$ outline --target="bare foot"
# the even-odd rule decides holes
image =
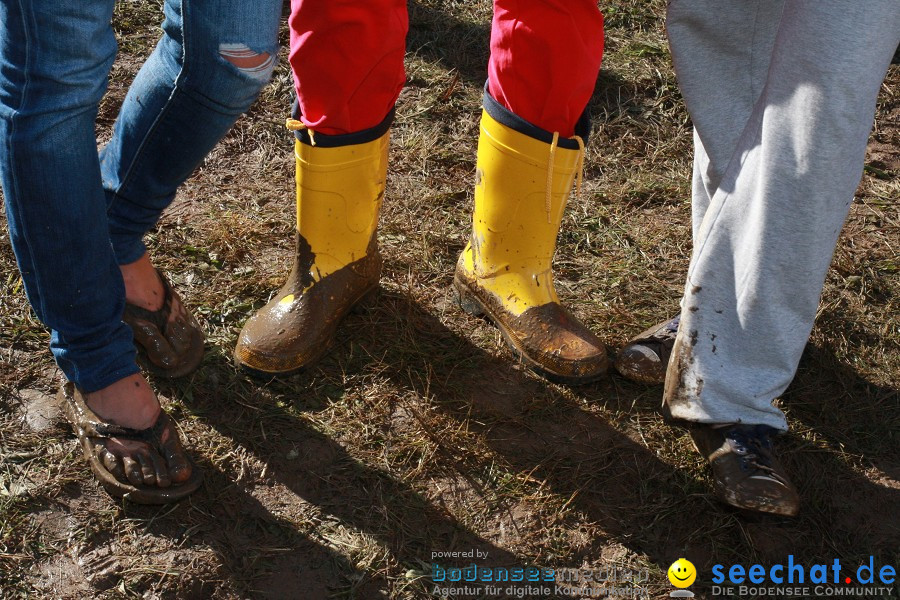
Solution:
[[[156,447],[142,440],[111,437],[98,444],[104,449],[98,453],[106,467],[118,480],[136,485],[154,485],[165,487],[186,481],[191,476],[192,468],[181,446],[174,423],[167,415],[162,415],[166,422],[160,431]],[[141,430],[154,426],[160,418],[161,407],[153,391],[142,375],[136,374],[122,379],[100,390],[84,395],[86,404],[104,421],[125,427]]]
[[[126,292],[126,300],[130,303],[150,311],[159,310],[163,305],[165,299],[164,289],[160,278],[150,260],[149,255],[146,251],[137,261],[124,265],[119,266],[124,280]]]
[[[200,326],[187,309],[180,297],[161,274],[157,272],[150,261],[149,255],[145,252],[137,261],[120,266],[125,286],[127,303],[122,319],[131,327],[135,341],[146,367],[156,374],[167,377],[178,377],[189,374],[200,364],[203,354],[203,336]]]
[[[156,421],[161,409],[158,401],[152,389],[144,377],[140,374],[134,374],[118,381],[98,391],[84,394],[86,404],[101,418],[108,422],[118,425],[135,429],[144,429],[153,425]]]

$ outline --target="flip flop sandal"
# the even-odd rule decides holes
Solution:
[[[138,430],[104,422],[88,407],[81,392],[69,381],[64,384],[59,393],[60,401],[64,406],[66,416],[79,440],[84,454],[96,479],[110,494],[140,504],[163,504],[177,501],[197,490],[202,481],[202,474],[183,450],[174,421],[165,411],[161,411],[155,424],[149,428]],[[164,486],[128,483],[122,464],[103,446],[102,441],[113,437],[126,441],[143,442],[149,446],[150,452],[140,453],[136,450],[131,456],[137,468],[152,469],[155,462],[162,460],[168,461],[181,453],[185,463],[191,467],[191,475],[185,482]],[[156,457],[150,456],[155,451]]]
[[[138,352],[138,363],[146,370],[158,376],[169,378],[181,377],[194,371],[202,361],[205,338],[199,324],[187,309],[180,297],[162,273],[157,269],[164,291],[163,307],[155,311],[150,311],[130,303],[126,302],[122,320],[131,327]],[[173,310],[177,312],[175,318],[169,322]]]

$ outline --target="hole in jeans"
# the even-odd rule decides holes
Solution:
[[[255,52],[246,45],[239,43],[234,43],[224,44],[219,45],[219,51],[221,56],[236,67],[242,72],[255,79],[264,80],[268,79],[274,67],[276,59],[274,55],[264,52]]]

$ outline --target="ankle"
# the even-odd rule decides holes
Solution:
[[[149,254],[145,252],[137,261],[120,266],[126,292],[126,300],[130,303],[150,311],[159,310],[163,306],[165,293],[161,280],[149,258]]]
[[[156,421],[161,409],[155,394],[144,377],[140,374],[135,374],[117,381],[106,387],[96,391],[84,394],[85,402],[98,417],[108,422],[125,427],[136,429],[143,429],[153,425]]]

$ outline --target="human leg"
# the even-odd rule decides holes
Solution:
[[[203,355],[203,332],[172,289],[166,286],[153,267],[143,242],[143,235],[155,225],[162,210],[172,201],[178,188],[243,112],[247,110],[271,75],[277,58],[277,30],[281,7],[279,0],[250,4],[228,0],[201,2],[170,0],[164,6],[163,36],[130,87],[115,125],[112,139],[101,153],[101,165],[110,223],[110,238],[125,281],[126,299],[126,321],[133,326],[143,366],[161,376],[177,377],[197,368]]]
[[[601,341],[560,304],[554,288],[551,263],[567,198],[582,166],[589,123],[584,112],[598,75],[603,46],[602,18],[594,2],[557,2],[525,3],[497,0],[495,4],[488,83],[486,88],[476,171],[475,201],[472,236],[458,261],[454,285],[465,311],[486,315],[497,325],[512,348],[527,365],[555,379],[574,384],[590,380],[606,371],[606,351]]]
[[[674,417],[699,422],[746,422],[786,429],[784,417],[770,402],[790,383],[812,326],[823,282],[838,235],[861,175],[866,143],[871,130],[877,93],[898,40],[900,7],[889,0],[860,5],[853,2],[836,0],[826,2],[798,1],[785,4],[764,85],[697,230],[681,316],[679,361],[671,363],[666,398]],[[702,121],[694,120],[712,165],[717,164]],[[702,91],[685,89],[686,102],[693,117],[697,110],[687,98]]]
[[[235,362],[249,372],[268,376],[289,374],[314,362],[328,350],[341,319],[378,285],[382,263],[377,247],[376,232],[387,172],[388,132],[393,116],[393,108],[404,80],[403,61],[407,25],[405,1],[389,0],[367,3],[345,2],[321,3],[299,0],[293,3],[291,20],[291,64],[294,71],[298,100],[291,126],[297,130],[295,145],[297,208],[296,254],[293,268],[280,292],[244,325],[235,348]]]
[[[405,81],[403,62],[408,21],[406,3],[399,0],[373,0],[363,3],[346,0],[334,0],[326,3],[307,0],[293,0],[290,19],[291,39],[290,63],[294,74],[299,110],[295,117],[316,134],[343,135],[358,133],[377,127],[391,113]]]
[[[549,132],[558,132],[563,139],[576,135],[576,127],[594,90],[602,58],[604,41],[603,18],[595,2],[588,0],[554,0],[538,2],[522,2],[518,0],[495,0],[490,43],[491,52],[488,65],[488,88],[491,96],[502,106],[534,126]]]
[[[118,264],[126,265],[139,260],[146,251],[141,237],[155,225],[160,213],[172,201],[178,188],[190,175],[241,114],[248,109],[270,77],[277,55],[277,33],[281,4],[277,0],[249,3],[227,0],[196,2],[189,0],[166,0],[163,36],[131,85],[115,124],[112,139],[101,153],[103,183],[107,201],[110,235]]]
[[[0,180],[3,186],[11,238],[29,301],[40,319],[52,329],[51,348],[59,366],[89,404],[96,404],[99,417],[124,426],[142,430],[161,419],[159,403],[138,372],[130,330],[121,320],[124,295],[122,279],[110,244],[94,132],[96,111],[115,52],[115,42],[110,25],[112,2],[83,4],[5,0],[0,3],[0,22],[5,43],[0,46],[0,127]],[[175,455],[165,456],[140,475],[146,486],[174,485],[175,494],[191,491],[184,485],[193,476],[185,455],[179,450]],[[109,440],[114,446],[123,440]]]
[[[51,350],[67,378],[89,393],[137,371],[129,329],[120,322],[124,299],[122,280],[110,246],[94,131],[96,112],[117,47],[110,26],[112,2],[84,5],[62,2],[39,3],[23,0],[4,0],[2,25],[11,42],[0,46],[3,64],[8,66],[0,83],[0,139],[4,143],[0,164],[11,239],[29,299],[39,319],[52,329]]]
[[[860,177],[877,94],[898,39],[900,8],[888,0],[860,6],[852,2],[787,2],[777,22],[766,75],[748,120],[726,162],[720,160],[728,151],[728,143],[717,143],[715,106],[709,99],[710,89],[692,85],[678,72],[686,103],[697,128],[699,177],[709,195],[708,206],[695,226],[694,249],[682,305],[681,322],[668,369],[664,397],[667,412],[674,418],[695,424],[691,431],[698,448],[711,461],[719,494],[734,506],[790,515],[796,513],[800,502],[766,440],[774,432],[788,428],[783,413],[771,403],[790,383],[813,324],[823,282],[835,244]],[[681,30],[670,28],[675,56]],[[681,11],[686,3],[676,3],[671,12]],[[717,13],[710,10],[707,21],[713,24]]]
[[[696,240],[702,221],[765,83],[778,23],[785,0],[757,0],[746,2],[721,3],[715,0],[690,0],[670,3],[666,26],[680,87],[686,90],[685,101],[692,116],[696,115],[694,132],[694,155],[692,179],[692,231]],[[634,337],[617,354],[614,365],[623,376],[642,383],[662,385],[681,317],[659,323]]]

